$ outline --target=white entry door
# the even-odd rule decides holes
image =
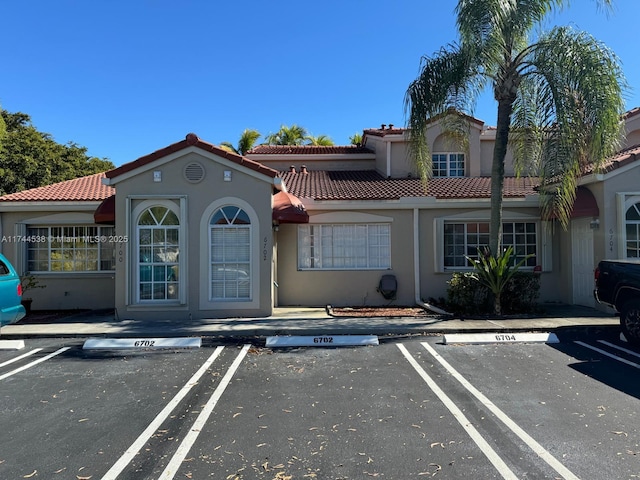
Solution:
[[[594,279],[593,274],[594,270],[593,235],[593,231],[590,226],[591,219],[587,217],[571,220],[572,269],[573,304],[582,305],[593,307],[595,304],[593,296]]]

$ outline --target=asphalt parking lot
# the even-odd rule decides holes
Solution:
[[[534,478],[631,479],[640,477],[640,437],[637,431],[640,390],[640,354],[611,335],[605,338],[565,336],[559,344],[444,345],[440,335],[385,339],[377,346],[331,348],[321,347],[270,349],[261,344],[205,341],[198,349],[86,351],[79,339],[29,339],[22,351],[0,351],[1,478],[139,479],[208,478],[222,479],[499,478]]]

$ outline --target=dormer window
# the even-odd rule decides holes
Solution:
[[[432,153],[432,167],[433,177],[464,177],[465,175],[464,167],[465,163],[465,157],[464,153]]]

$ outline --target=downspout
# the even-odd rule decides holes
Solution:
[[[415,295],[414,300],[417,305],[425,309],[441,315],[451,315],[450,313],[428,303],[422,301],[421,295],[420,272],[420,246],[419,223],[419,208],[413,208],[413,230],[414,262],[414,277]]]
[[[386,176],[387,178],[391,178],[391,141],[388,140],[386,143]]]

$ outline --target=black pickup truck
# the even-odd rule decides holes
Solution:
[[[640,346],[640,258],[638,261],[626,260],[601,260],[594,272],[595,284],[594,296],[599,303],[610,306],[619,312],[622,331],[629,342]]]

